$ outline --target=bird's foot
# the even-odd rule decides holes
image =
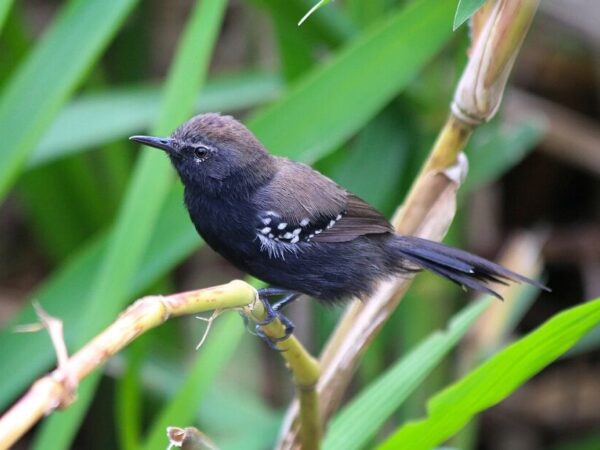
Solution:
[[[286,340],[293,334],[294,328],[293,322],[284,315],[281,310],[284,306],[288,304],[300,295],[300,294],[283,290],[278,288],[266,288],[258,290],[259,299],[265,308],[266,314],[264,319],[255,325],[255,333],[272,349],[278,351],[282,351],[277,345],[277,343]],[[284,332],[283,336],[277,337],[268,336],[261,328],[275,320],[278,319],[284,327]],[[268,300],[268,296],[284,295],[284,297],[272,306]]]

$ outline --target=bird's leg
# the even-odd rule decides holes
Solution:
[[[258,289],[259,298],[265,309],[266,315],[262,321],[257,323],[255,330],[256,334],[264,340],[272,349],[279,350],[276,343],[286,339],[293,333],[294,327],[294,323],[279,311],[285,306],[290,303],[302,294],[290,291],[286,289],[274,287]],[[273,338],[268,336],[262,331],[261,327],[270,323],[276,318],[280,320],[285,329],[284,335],[277,338]],[[268,301],[269,297],[283,295],[283,297],[273,305]]]

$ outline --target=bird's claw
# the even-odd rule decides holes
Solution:
[[[288,318],[283,315],[279,313],[275,316],[271,318],[268,322],[263,321],[255,326],[255,334],[263,340],[270,348],[279,352],[286,351],[277,346],[277,343],[285,340],[289,338],[293,333],[294,329],[294,325]],[[268,324],[276,318],[278,318],[284,327],[284,335],[279,337],[272,337],[268,335],[263,331],[261,327]]]
[[[277,346],[277,343],[286,340],[293,334],[294,328],[294,324],[284,315],[277,309],[269,303],[265,296],[259,295],[259,298],[265,309],[266,314],[263,320],[259,321],[255,327],[255,331],[256,335],[266,342],[271,349],[278,351],[285,351]],[[277,337],[271,337],[264,332],[261,327],[269,324],[276,319],[278,319],[284,327],[284,332],[283,336]]]
[[[260,325],[257,324],[255,328],[255,334],[263,340],[271,349],[280,352],[286,351],[278,346],[277,343],[284,339],[288,338],[285,336],[277,338],[273,338],[269,336],[261,329]]]

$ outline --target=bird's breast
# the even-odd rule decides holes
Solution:
[[[253,223],[247,219],[254,216],[254,211],[248,211],[248,204],[244,202],[236,202],[229,199],[209,198],[186,191],[185,203],[195,228],[210,247],[243,270],[248,270],[244,261],[254,258],[260,247],[257,241]]]

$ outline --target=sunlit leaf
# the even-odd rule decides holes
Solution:
[[[525,382],[568,350],[588,332],[600,323],[600,299],[592,301],[557,314],[534,331],[503,350],[463,378],[435,396],[428,402],[427,417],[418,421],[410,422],[403,426],[380,446],[381,450],[404,448],[419,450],[430,449],[442,443],[462,428],[477,414],[498,403],[507,397]]]
[[[363,448],[404,400],[414,391],[447,353],[454,347],[493,300],[488,299],[474,303],[455,316],[451,321],[447,330],[436,332],[416,347],[387,371],[383,375],[361,392],[333,419],[323,445],[324,449],[336,449],[357,450]]]

